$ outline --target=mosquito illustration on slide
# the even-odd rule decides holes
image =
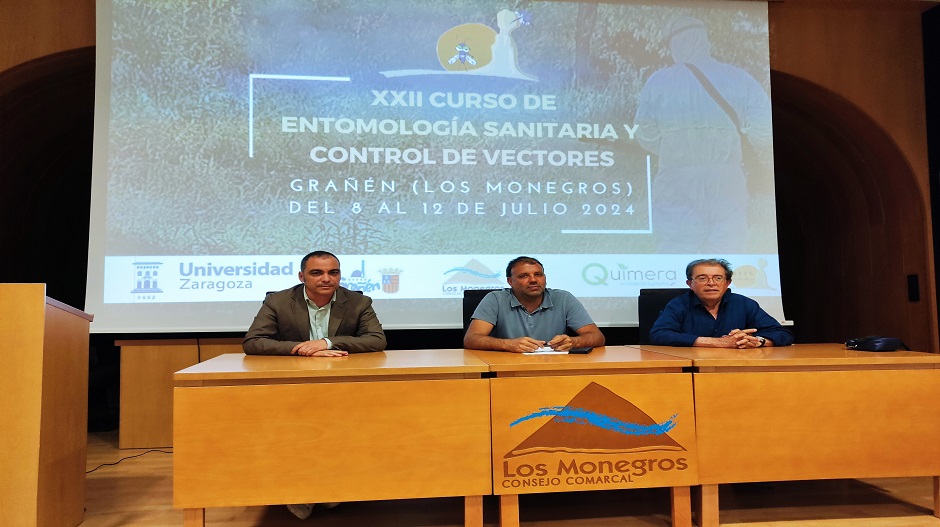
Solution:
[[[457,53],[448,60],[448,64],[454,64],[458,61],[462,64],[476,65],[477,63],[476,59],[470,54],[470,47],[466,43],[462,42],[455,47]]]

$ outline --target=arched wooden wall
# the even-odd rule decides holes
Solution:
[[[926,285],[928,277],[927,216],[913,171],[893,140],[873,119],[842,97],[796,76],[774,71],[772,75],[774,110],[775,158],[782,281],[786,315],[795,321],[799,342],[829,342],[873,334],[901,337],[913,349],[927,350],[931,348],[929,299]],[[909,300],[908,275],[915,275],[920,282],[920,301]]]
[[[94,46],[48,55],[0,72],[0,179],[0,245],[5,251],[5,258],[0,259],[0,282],[47,282],[47,295],[78,308],[83,308],[86,273],[93,128],[95,57]]]

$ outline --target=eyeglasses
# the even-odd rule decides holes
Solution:
[[[704,284],[710,281],[714,282],[716,284],[722,284],[726,281],[726,277],[723,275],[708,276],[704,275],[700,275],[692,278],[693,281],[700,284]]]

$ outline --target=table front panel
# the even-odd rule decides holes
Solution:
[[[845,371],[700,373],[694,375],[700,480],[705,484],[751,481],[918,476],[940,475],[940,369],[919,370],[867,370]]]
[[[569,491],[693,485],[697,483],[697,462],[691,374],[675,373],[651,374],[515,377],[491,379],[494,491],[497,495]]]
[[[311,502],[349,501],[491,494],[492,490],[488,379],[465,380],[187,387],[175,389],[175,420],[174,507],[183,508]]]

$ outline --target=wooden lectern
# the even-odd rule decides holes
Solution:
[[[0,284],[0,333],[3,339],[3,379],[0,383],[0,475],[0,525],[31,527],[74,526],[83,523],[86,458],[89,327],[92,316],[45,296],[45,284]]]

